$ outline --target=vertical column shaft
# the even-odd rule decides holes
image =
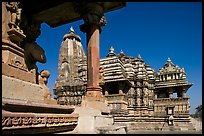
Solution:
[[[89,32],[87,34],[87,62],[88,67],[87,75],[88,77],[87,82],[87,87],[99,87],[99,72],[100,62],[99,45],[99,30],[97,26],[93,25]]]

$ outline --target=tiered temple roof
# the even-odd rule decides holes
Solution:
[[[184,68],[180,68],[178,65],[174,65],[171,60],[172,59],[168,58],[166,63],[161,69],[160,67],[158,74],[157,72],[156,83],[156,88],[172,87],[175,86],[185,86],[189,88],[189,87],[193,85],[192,84],[188,84],[188,81],[186,79],[186,74],[184,70]]]

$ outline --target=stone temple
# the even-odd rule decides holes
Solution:
[[[82,95],[84,94],[85,86],[86,88],[85,82],[86,78],[86,74],[85,73],[84,78],[80,78],[78,70],[78,66],[81,65],[85,65],[87,68],[86,62],[86,58],[81,42],[81,38],[77,35],[75,33],[73,28],[71,26],[69,34],[64,35],[60,50],[58,64],[58,78],[55,85],[54,92],[57,96],[58,102],[59,104],[63,104],[76,105],[81,103]],[[68,90],[70,91],[65,91]]]
[[[186,95],[187,90],[193,85],[187,82],[185,70],[177,65],[174,65],[169,57],[166,63],[157,72],[142,60],[141,56],[136,57],[128,56],[121,50],[119,54],[115,53],[113,47],[111,46],[106,57],[100,59],[99,77],[99,84],[102,89],[102,92],[105,97],[110,109],[110,113],[114,118],[115,125],[116,124],[128,126],[128,129],[135,130],[194,130],[189,118],[189,99]],[[60,50],[58,66],[58,78],[56,82],[54,90],[55,96],[59,104],[80,106],[84,95],[86,91],[87,79],[87,67],[86,58],[79,35],[75,34],[72,26],[69,33],[64,35]],[[174,92],[178,97],[173,97]],[[66,65],[68,71],[64,70]]]
[[[186,81],[186,74],[183,68],[173,64],[169,57],[166,63],[157,73],[147,64],[142,59],[139,54],[137,58],[125,55],[122,50],[119,54],[115,53],[113,47],[111,47],[105,58],[100,58],[100,53],[99,49],[100,41],[100,34],[106,23],[105,13],[123,8],[128,4],[125,2],[93,2],[89,3],[85,2],[43,1],[39,2],[35,1],[24,1],[20,2],[2,2],[2,130],[3,134],[46,134],[50,133],[59,134],[111,134],[125,134],[129,131],[133,130],[172,131],[195,130],[190,121],[189,114],[189,99],[186,95],[187,90],[193,85]],[[49,77],[53,75],[46,68],[41,70],[37,68],[37,62],[46,63],[47,58],[45,52],[36,40],[41,33],[41,23],[44,22],[52,28],[73,22],[81,19],[85,22],[79,26],[81,32],[86,33],[86,56],[80,38],[71,26],[69,33],[65,34],[60,48],[58,62],[58,76],[55,83],[53,91],[55,96],[51,99],[51,92],[47,85]],[[177,93],[177,98],[173,97],[173,93]]]

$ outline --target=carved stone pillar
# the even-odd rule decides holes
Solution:
[[[84,4],[80,13],[84,21],[84,24],[80,26],[80,30],[85,33],[87,34],[87,89],[86,96],[88,96],[96,98],[96,100],[99,100],[102,96],[102,90],[100,86],[99,85],[99,70],[100,64],[99,45],[99,37],[101,30],[101,26],[104,26],[106,22],[105,19],[105,17],[103,15],[103,7],[98,3],[87,3],[89,4]]]
[[[157,93],[155,93],[154,98],[155,99],[157,99]]]
[[[123,90],[124,86],[122,83],[118,83],[119,90],[119,94],[123,94]]]
[[[172,99],[173,97],[173,91],[170,87],[169,89],[169,93],[168,91],[169,95],[169,98]]]
[[[181,97],[184,98],[186,97],[186,89],[184,87],[182,91],[181,93],[182,93]]]
[[[25,51],[23,47],[22,49],[22,42],[27,36],[24,34],[23,29],[20,24],[20,22],[23,23],[21,11],[20,4],[19,2],[3,2],[2,5],[2,75],[4,75],[25,81],[31,82],[32,83],[36,83],[36,77],[34,72],[33,71],[29,71],[27,66],[25,63]]]
[[[145,88],[143,90],[143,105],[146,106],[148,105],[148,90],[149,89]]]

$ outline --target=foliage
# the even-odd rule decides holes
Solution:
[[[195,116],[196,117],[201,119],[202,121],[202,104],[200,105],[199,106],[194,109],[196,109]]]

